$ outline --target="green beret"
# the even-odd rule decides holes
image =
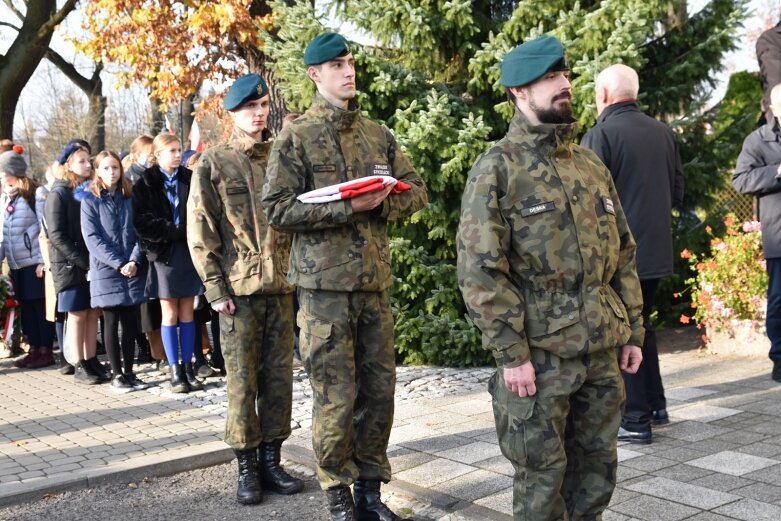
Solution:
[[[345,55],[350,52],[348,44],[344,37],[336,33],[330,32],[325,32],[314,38],[307,46],[304,53],[304,62],[306,66],[318,65],[334,59],[335,58]]]
[[[535,81],[550,70],[568,70],[563,46],[559,40],[549,35],[544,35],[538,38],[522,43],[506,54],[501,64],[501,71],[500,84],[505,87],[514,87],[523,86]]]
[[[231,111],[239,108],[247,102],[259,99],[267,95],[269,91],[266,83],[260,75],[256,74],[247,74],[236,79],[226,94],[223,101],[223,105],[225,109]]]

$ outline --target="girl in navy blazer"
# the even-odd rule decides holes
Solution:
[[[112,390],[123,393],[148,387],[133,373],[133,363],[138,314],[137,306],[144,300],[145,273],[143,259],[133,225],[132,186],[125,176],[118,155],[106,149],[98,154],[93,163],[95,173],[90,184],[77,190],[75,197],[81,201],[81,223],[84,239],[89,250],[90,276],[90,300],[92,308],[103,310],[104,322],[104,340],[113,375],[111,384]],[[122,326],[121,355],[118,333],[120,322]]]

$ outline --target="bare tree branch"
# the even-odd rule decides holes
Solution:
[[[21,29],[18,27],[17,27],[10,23],[0,21],[0,26],[8,27],[13,29],[17,31],[18,33]]]
[[[13,5],[13,1],[11,0],[4,0],[4,2],[13,13],[22,21],[24,21],[24,15]]]
[[[47,23],[40,27],[37,34],[39,38],[45,38],[56,28],[75,7],[79,0],[67,0],[60,9],[60,10],[54,13]],[[6,0],[6,2],[10,2],[12,0]]]

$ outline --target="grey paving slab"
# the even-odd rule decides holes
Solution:
[[[640,457],[644,455],[644,453],[629,449],[627,444],[627,446],[619,446],[617,449],[618,459],[619,463],[630,459]]]
[[[731,475],[718,473],[715,472],[709,475],[692,481],[691,483],[700,486],[714,490],[717,490],[727,492],[754,484],[755,481]]]
[[[612,511],[628,516],[632,518],[637,518],[646,521],[677,521],[685,519],[699,513],[698,509],[670,501],[649,496],[643,495],[628,501],[611,507]]]
[[[415,483],[423,483],[429,486],[453,479],[468,473],[474,471],[474,467],[457,462],[444,459],[439,458],[396,474],[396,478]]]
[[[472,464],[476,462],[499,456],[501,456],[501,451],[498,445],[482,442],[475,442],[462,445],[460,445],[453,448],[434,453],[437,457],[445,458],[467,464]]]
[[[483,498],[474,501],[474,503],[505,514],[508,515],[513,515],[512,502],[512,498],[513,494],[512,487],[511,487]]]
[[[480,469],[479,469],[457,477],[431,486],[434,490],[471,502],[509,488],[513,486],[513,479],[507,476]]]
[[[688,401],[716,394],[716,391],[706,389],[702,389],[694,387],[672,387],[665,389],[665,397],[669,400]]]
[[[678,464],[672,466],[663,468],[652,472],[653,475],[658,477],[687,483],[712,474],[712,471],[684,464]]]
[[[734,415],[740,414],[741,410],[696,403],[675,409],[671,412],[673,419],[691,420],[701,422],[709,422],[722,419]]]
[[[657,477],[625,487],[633,491],[680,503],[704,510],[710,510],[734,501],[741,500],[740,496],[718,491],[714,491],[706,488],[661,477]]]
[[[733,517],[737,519],[756,521],[778,521],[781,517],[781,506],[771,504],[750,499],[743,500],[720,507],[714,510],[715,513]]]
[[[730,429],[711,425],[695,421],[683,421],[673,423],[666,428],[664,432],[664,436],[690,442],[693,442],[705,440],[731,431]]]
[[[779,461],[769,459],[733,451],[724,451],[690,461],[687,464],[694,466],[718,472],[735,476],[742,476],[752,472],[779,464]]]
[[[763,502],[776,503],[781,501],[781,487],[764,483],[756,483],[733,490],[732,493],[751,499]]]

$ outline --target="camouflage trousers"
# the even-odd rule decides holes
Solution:
[[[227,394],[228,402],[225,433],[225,443],[237,450],[245,450],[257,447],[260,443],[289,438],[291,431],[292,396],[293,324],[293,294],[281,295],[232,296],[236,309],[234,315],[220,314],[220,338],[227,376]]]
[[[395,367],[393,320],[388,292],[334,292],[299,288],[298,293],[300,307],[298,315],[301,354],[313,391],[312,439],[320,485],[324,489],[350,484],[357,479],[390,481],[391,471],[386,452],[393,419],[396,376]]]
[[[513,503],[514,521],[551,521],[602,520],[602,512],[608,505],[616,483],[617,457],[617,433],[621,420],[621,408],[624,397],[623,381],[619,370],[616,352],[612,349],[572,359],[562,359],[548,352],[534,349],[531,355],[536,374],[537,395],[522,398],[506,389],[502,368],[489,380],[489,391],[492,395],[495,421],[502,453],[510,460],[515,469]]]

